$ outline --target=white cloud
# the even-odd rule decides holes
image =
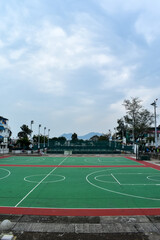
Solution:
[[[115,113],[123,116],[125,113],[125,109],[123,105],[122,106],[124,99],[119,99],[118,101],[114,101],[111,105],[110,103],[110,107],[109,107],[112,112],[117,112]]]
[[[83,96],[85,97],[81,97],[79,100],[80,104],[86,106],[84,107],[93,106],[95,104],[95,100],[93,96],[92,99],[90,96],[90,98],[87,96]]]
[[[95,45],[96,33],[93,34],[93,25],[92,27],[92,32],[87,25],[80,24],[80,19],[79,17],[78,28],[76,24],[69,25],[67,30],[64,28],[54,24],[47,20],[41,22],[41,29],[38,25],[32,26],[30,30],[26,31],[24,37],[22,33],[22,24],[18,27],[19,31],[16,35],[14,29],[13,32],[13,42],[17,37],[18,40],[23,39],[23,43],[22,48],[15,49],[9,51],[8,55],[10,59],[17,60],[17,62],[12,64],[12,68],[17,69],[21,76],[20,75],[22,81],[26,81],[36,89],[45,93],[53,93],[57,95],[64,95],[68,85],[69,74],[80,69],[89,68],[97,71],[97,73],[101,78],[102,83],[101,88],[112,88],[118,86],[123,86],[126,82],[131,80],[131,76],[133,71],[133,67],[128,66],[120,60],[119,62],[119,57],[113,55],[110,48],[106,45]],[[89,18],[90,22],[93,19]],[[16,19],[16,23],[17,25],[17,17]]]
[[[156,10],[160,5],[160,4],[159,0],[156,0],[153,2],[149,0],[140,0],[142,1],[136,0],[132,0],[128,1],[120,0],[119,1],[115,0],[100,0],[99,2],[102,7],[108,12],[114,14],[118,12],[120,13],[129,12],[145,11],[146,9],[149,10],[149,9],[152,10],[152,9]]]
[[[90,114],[88,115],[79,116],[74,120],[76,121],[76,125],[82,125],[87,124],[87,125],[91,123],[92,122],[93,122],[94,117]]]
[[[138,10],[144,7],[144,5],[149,1],[145,0],[140,0],[142,1],[134,0],[127,1],[121,0],[118,1],[114,0],[100,0],[99,2],[102,7],[109,13],[112,14],[116,14],[117,12],[128,11],[133,12]]]
[[[0,38],[0,48],[3,48],[5,44],[4,43]]]
[[[21,58],[23,55],[24,57],[24,55],[26,51],[26,49],[24,48],[20,48],[22,49],[12,50],[10,51],[9,55],[10,59],[17,60]]]
[[[62,95],[66,90],[68,75],[70,72],[75,71],[79,69],[84,67],[95,68],[99,71],[98,69],[112,63],[114,61],[114,57],[109,53],[108,54],[108,49],[94,46],[94,42],[89,30],[85,28],[76,29],[75,27],[71,26],[71,31],[66,31],[61,27],[56,26],[50,23],[45,21],[42,25],[41,29],[34,27],[31,31],[26,33],[27,43],[21,48],[9,51],[8,55],[10,59],[17,60],[16,63],[12,63],[12,68],[16,69],[21,75],[22,80],[26,81],[27,78],[28,83],[38,89],[42,92],[52,92],[58,95]],[[107,53],[102,53],[105,51]]]
[[[8,69],[10,66],[10,64],[7,58],[3,56],[0,56],[0,70]]]
[[[158,36],[159,39],[160,33],[160,14],[159,16],[160,1],[156,0],[153,2],[149,0],[140,0],[142,1],[134,0],[127,1],[121,0],[118,1],[114,0],[110,0],[106,1],[104,0],[100,0],[100,5],[104,8],[106,12],[114,16],[115,17],[123,15],[124,16],[128,14],[128,20],[129,18],[129,14],[135,14],[135,30],[138,34],[142,35],[148,44],[152,43]]]
[[[146,0],[139,1],[137,0],[126,1],[122,0],[100,0],[100,3],[95,0],[96,4],[101,4],[103,10],[99,8],[95,9],[95,5],[90,1],[91,6],[88,5],[88,1],[79,1],[79,8],[70,2],[71,6],[64,12],[60,6],[64,2],[46,1],[47,2],[26,0],[22,3],[18,3],[14,0],[9,3],[3,0],[6,7],[4,13],[0,12],[1,21],[0,26],[0,67],[1,79],[7,79],[2,82],[1,89],[6,89],[8,102],[12,102],[9,98],[10,96],[14,97],[13,109],[6,106],[4,101],[4,108],[15,114],[13,110],[15,107],[17,118],[26,121],[26,115],[21,114],[27,110],[27,118],[31,119],[33,115],[35,120],[42,121],[54,126],[53,135],[57,130],[61,134],[65,129],[72,131],[78,129],[79,132],[90,131],[100,131],[106,132],[111,128],[116,126],[116,120],[124,115],[124,108],[122,105],[124,99],[137,96],[143,99],[145,106],[149,105],[159,95],[160,87],[159,89],[158,74],[153,79],[150,69],[157,61],[157,69],[159,65],[158,52],[156,61],[154,59],[154,53],[142,40],[143,37],[147,43],[154,45],[154,41],[158,39],[160,34],[159,7],[160,3],[156,0],[153,2]],[[152,87],[148,77],[145,82],[140,76],[146,75],[146,70],[157,87]],[[54,7],[56,13],[54,15],[50,6]],[[44,6],[44,9],[40,9],[39,5]],[[149,58],[152,54],[153,58]]]
[[[90,63],[96,66],[97,67],[101,67],[110,65],[114,62],[115,58],[116,57],[114,57],[110,54],[109,53],[105,54],[101,53],[99,54],[95,54],[94,56],[94,52],[92,56],[91,55]]]
[[[52,66],[52,67],[60,69],[75,69],[80,67],[85,64],[84,63],[84,55],[88,50],[88,35],[87,29],[77,29],[73,31],[70,33],[68,33],[61,28],[53,25],[50,23],[45,22],[41,30],[36,32],[33,41],[35,41],[35,44],[39,46],[40,50],[37,55],[39,55],[37,57],[42,60],[43,64]],[[44,59],[43,57],[44,54]]]
[[[136,97],[140,98],[143,102],[143,103],[146,108],[150,107],[150,103],[151,103],[157,98],[158,98],[160,90],[160,87],[159,86],[155,87],[157,88],[153,87],[148,88],[140,84],[137,87],[137,85],[134,87],[130,88],[126,88],[124,89],[125,99],[130,99],[132,97]]]
[[[114,67],[107,70],[102,70],[101,73],[104,77],[101,88],[104,89],[117,88],[117,87],[121,89],[122,88],[127,85],[132,81],[132,76],[135,69],[135,66],[128,66],[122,65],[121,67],[117,66],[114,66]]]
[[[159,12],[156,11],[152,12],[152,10],[149,10],[144,13],[140,15],[135,24],[135,28],[138,34],[141,34],[145,39],[148,44],[150,44],[155,40],[160,37],[160,21]]]

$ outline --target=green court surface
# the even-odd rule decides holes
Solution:
[[[94,165],[98,166],[109,165],[141,165],[140,163],[133,161],[124,157],[67,157],[67,160],[63,160],[66,158],[64,157],[39,157],[27,157],[21,156],[23,157],[13,156],[15,157],[3,158],[5,159],[0,159],[0,164],[23,165],[67,165],[71,165],[90,166]]]
[[[45,157],[12,157],[0,159],[0,184],[1,188],[0,195],[0,207],[29,208],[69,209],[129,209],[160,208],[160,170],[145,166],[141,161],[141,163],[122,157],[115,157],[111,158],[107,157]]]

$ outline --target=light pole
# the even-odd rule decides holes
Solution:
[[[38,137],[38,149],[40,149],[40,132],[41,124],[39,124]]]
[[[44,142],[43,146],[45,149],[45,133],[46,127],[44,127]]]
[[[115,132],[115,149],[116,147],[116,128],[114,128]]]
[[[112,139],[111,134],[111,130],[109,128],[109,147],[111,147],[111,143]]]
[[[156,99],[156,101],[155,99],[153,103],[150,104],[154,107],[154,111],[155,123],[155,147],[158,147],[157,136],[157,125],[156,121],[157,123],[156,118],[156,113],[157,101],[159,99]]]
[[[34,122],[35,121],[31,120],[31,140],[32,146],[33,148],[33,144],[32,131],[32,124],[34,124]]]
[[[48,149],[49,147],[49,135],[50,129],[48,129]]]

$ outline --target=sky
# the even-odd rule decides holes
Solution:
[[[110,128],[112,132],[117,125],[117,120],[125,115],[124,100],[136,97],[141,98],[143,106],[152,112],[154,107],[150,105],[157,97],[157,114],[160,110],[160,37],[160,0],[140,0],[42,0],[0,0],[0,92],[1,96],[0,115],[8,119],[12,133],[12,137],[16,137],[23,123],[30,127],[31,120],[35,120],[32,126],[33,134],[38,134],[38,125],[42,125],[41,130],[43,134],[44,128],[50,129],[50,137],[57,137],[64,133],[75,133],[82,135],[92,132],[108,133]]]

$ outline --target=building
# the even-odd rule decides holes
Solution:
[[[153,139],[147,142],[150,142],[150,145],[154,145],[155,135],[155,129],[156,128],[152,127],[148,129],[146,136],[146,138],[148,138]],[[157,128],[157,141],[159,147],[160,145],[160,124]]]
[[[4,118],[5,117],[0,116],[0,152],[1,154],[6,153],[10,152],[9,151],[8,145],[10,134],[11,136],[11,131],[9,126],[8,125],[8,119]]]

